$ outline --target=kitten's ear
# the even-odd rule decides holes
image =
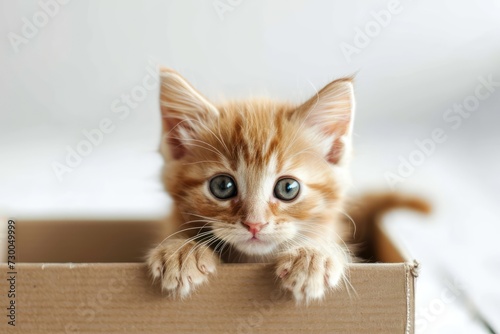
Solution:
[[[204,124],[218,117],[219,111],[205,98],[198,92],[183,78],[176,72],[167,68],[160,68],[160,75],[161,80],[160,91],[160,105],[161,109],[163,130],[160,150],[165,158],[171,157],[174,159],[181,159],[186,153],[188,148],[187,141],[196,137],[196,133],[202,129]]]
[[[353,89],[352,78],[343,78],[333,81],[327,85],[313,97],[293,112],[292,117],[303,123],[319,134],[318,139],[319,143],[322,147],[326,160],[333,164],[341,164],[350,151],[352,126],[354,115],[354,109],[355,103]]]

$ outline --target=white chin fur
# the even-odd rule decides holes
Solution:
[[[268,242],[259,241],[253,242],[248,241],[244,241],[233,245],[235,248],[245,254],[250,255],[265,255],[269,254],[275,250],[276,249],[276,245],[272,243]]]

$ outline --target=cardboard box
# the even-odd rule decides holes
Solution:
[[[386,263],[350,264],[349,269],[351,287],[344,286],[329,294],[324,301],[299,306],[278,288],[271,264],[223,264],[207,285],[202,286],[189,298],[183,301],[169,299],[162,295],[158,286],[152,284],[142,260],[143,255],[156,241],[161,223],[157,221],[16,221],[16,263],[13,271],[5,262],[0,267],[2,273],[0,307],[3,313],[0,333],[271,333],[414,333],[414,287],[415,267],[404,256],[382,227],[376,231],[377,259]],[[8,325],[11,303],[15,300],[15,327]],[[13,287],[9,278],[14,275],[15,298],[9,298],[8,293]]]

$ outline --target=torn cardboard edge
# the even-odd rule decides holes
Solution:
[[[78,222],[70,228],[71,222],[33,222],[18,222],[18,247],[22,258],[41,260],[45,255],[52,263],[18,263],[16,287],[17,325],[13,329],[5,323],[0,324],[0,330],[32,332],[70,333],[75,332],[110,333],[137,332],[162,333],[166,332],[185,333],[306,333],[357,332],[380,333],[414,333],[414,279],[419,265],[407,259],[382,226],[376,228],[377,258],[389,263],[349,264],[349,280],[353,290],[347,284],[332,292],[323,301],[307,305],[298,305],[276,285],[272,264],[221,264],[209,283],[201,287],[187,300],[172,300],[162,294],[158,286],[152,285],[144,264],[140,263],[76,263],[57,263],[53,260],[79,255],[76,260],[96,259],[96,254],[70,254],[74,249],[103,253],[98,246],[113,234],[120,241],[115,243],[117,259],[125,261],[139,260],[145,246],[150,247],[150,240],[143,240],[153,236],[160,222],[128,222],[121,224],[114,222]],[[71,239],[93,236],[88,231],[99,232],[90,243],[86,238],[86,246]],[[7,295],[3,293],[0,306],[8,305]],[[8,283],[5,279],[0,285],[2,291],[8,290]],[[128,241],[130,246],[125,257],[121,251]],[[1,264],[0,270],[7,272],[7,264]],[[65,251],[64,257],[59,252]]]

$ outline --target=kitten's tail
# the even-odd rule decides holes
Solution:
[[[384,193],[369,193],[358,197],[351,200],[347,207],[347,212],[354,223],[355,229],[352,234],[352,244],[357,245],[357,255],[363,258],[367,259],[371,258],[373,251],[373,241],[370,237],[374,232],[375,225],[382,215],[391,209],[400,208],[409,208],[427,214],[431,212],[431,207],[429,203],[420,197],[393,192],[388,192]]]

